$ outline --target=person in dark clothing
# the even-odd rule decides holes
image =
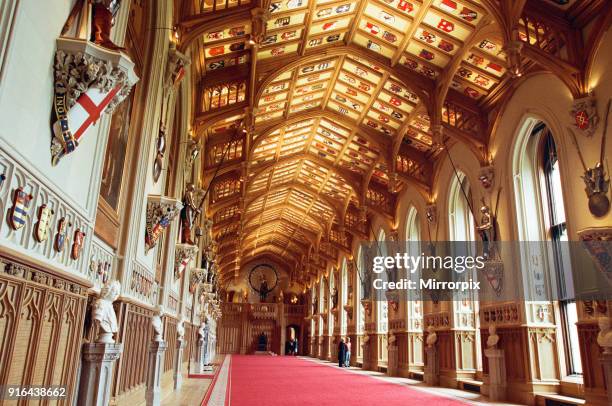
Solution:
[[[347,348],[343,338],[339,340],[338,349],[338,357],[339,367],[343,367],[346,357],[346,350]]]

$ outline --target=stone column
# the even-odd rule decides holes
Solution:
[[[149,348],[149,355],[147,372],[147,376],[145,397],[147,406],[159,406],[161,403],[161,376],[163,372],[164,354],[167,347],[166,341],[151,341]]]
[[[424,382],[428,385],[435,386],[439,384],[439,363],[437,349],[435,345],[426,347],[426,359],[424,375]]]
[[[185,345],[185,340],[179,337],[176,342],[176,346],[177,352],[174,365],[174,389],[177,390],[181,388],[183,379],[182,374],[182,365],[183,353]]]
[[[83,362],[79,386],[78,399],[78,404],[93,406],[105,406],[110,404],[110,390],[112,382],[113,370],[113,366],[116,360],[120,357],[122,350],[122,343],[87,343],[82,346]]]
[[[488,360],[489,370],[488,395],[491,401],[505,400],[506,396],[506,372],[504,351],[496,348],[487,348],[484,352]]]
[[[199,371],[200,373],[204,372],[204,368],[205,346],[205,341],[202,337],[198,341],[198,343],[197,358],[199,366]]]
[[[432,325],[428,328],[428,332],[426,340],[426,360],[424,372],[424,382],[429,385],[434,386],[439,385],[439,366],[438,349],[436,345],[437,339],[437,334]]]
[[[392,376],[399,376],[399,357],[397,336],[393,333],[388,334],[387,357],[387,375]]]

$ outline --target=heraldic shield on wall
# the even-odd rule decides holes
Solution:
[[[122,102],[138,79],[134,71],[134,64],[126,55],[119,51],[114,51],[81,39],[59,38],[57,42],[57,48],[54,65],[55,77],[53,108],[51,152],[53,165],[57,165],[61,158],[73,152],[89,128],[105,113],[111,113],[118,104]]]

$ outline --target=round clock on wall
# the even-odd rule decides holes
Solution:
[[[249,286],[260,295],[260,302],[265,302],[266,299],[269,293],[274,290],[278,283],[278,275],[276,270],[271,266],[267,264],[259,264],[252,268],[249,274]]]

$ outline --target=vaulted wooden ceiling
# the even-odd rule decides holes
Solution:
[[[445,146],[455,142],[465,142],[485,163],[489,158],[487,144],[497,109],[521,74],[542,69],[556,72],[577,97],[586,91],[579,75],[585,65],[581,29],[610,5],[604,1],[518,0],[177,0],[175,4],[180,47],[192,57],[194,129],[206,142],[204,186],[212,182],[207,215],[213,219],[222,279],[237,275],[241,264],[260,255],[270,255],[287,264],[295,281],[305,282],[329,261],[336,261],[339,250],[349,251],[353,238],[367,238],[370,232],[369,220],[373,212],[393,221],[398,193],[410,182],[426,196],[431,189],[435,165]]]

